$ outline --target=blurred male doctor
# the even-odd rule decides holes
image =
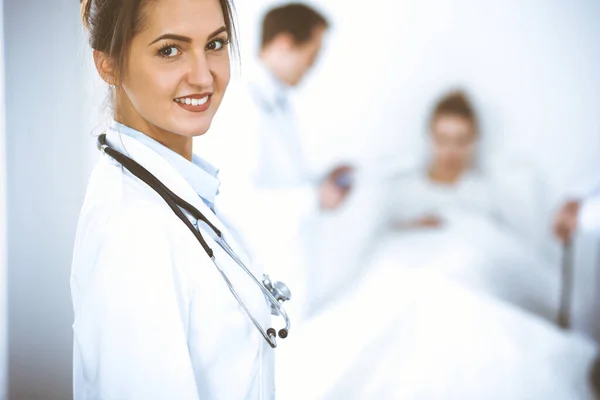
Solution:
[[[285,282],[292,291],[292,300],[286,304],[286,309],[296,327],[309,308],[311,269],[316,263],[316,218],[320,211],[332,211],[344,202],[351,188],[352,167],[338,166],[324,176],[316,176],[310,169],[303,153],[300,134],[289,98],[291,90],[299,84],[315,62],[319,54],[328,23],[324,16],[304,4],[288,4],[269,10],[262,21],[261,43],[258,62],[254,65],[243,65],[241,82],[231,86],[208,134],[198,139],[194,147],[219,168],[220,192],[216,200],[216,206],[238,236],[251,250],[254,261],[262,264],[272,280]]]

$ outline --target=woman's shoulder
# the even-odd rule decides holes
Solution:
[[[166,217],[169,210],[162,199],[145,184],[124,171],[122,167],[107,160],[101,160],[94,169],[90,178],[84,202],[80,216],[78,229],[101,229],[105,231],[118,231],[113,233],[117,233],[124,230],[141,232],[158,231],[163,229],[168,220]]]
[[[127,178],[119,166],[100,162],[93,171],[84,203],[78,222],[73,252],[71,280],[80,288],[85,288],[94,274],[103,273],[111,274],[119,269],[133,270],[142,264],[156,264],[160,260],[171,260],[173,241],[170,234],[172,222],[167,218],[168,207],[161,206],[159,202],[146,195],[135,195],[134,181]],[[146,268],[145,275],[152,272]],[[156,274],[161,272],[156,268]]]

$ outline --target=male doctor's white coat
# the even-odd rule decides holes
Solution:
[[[313,174],[305,157],[296,118],[289,101],[290,88],[278,81],[262,64],[258,63],[248,68],[247,72],[232,83],[209,132],[203,137],[196,138],[195,147],[220,169],[221,189],[216,201],[229,211],[231,227],[250,251],[253,260],[263,265],[274,281],[281,281],[289,285],[293,300],[285,305],[294,326],[300,325],[311,307],[311,281],[317,259],[317,225],[320,208],[319,201],[320,179]]]
[[[127,400],[274,399],[273,351],[235,300],[222,277],[195,237],[158,194],[105,154],[93,172],[79,222],[71,280],[74,309],[74,399],[79,400]],[[109,144],[137,161],[179,196],[198,209],[222,231],[233,249],[247,262],[247,257],[238,244],[233,241],[218,218],[177,171],[153,150],[132,138],[109,130],[107,137]],[[271,326],[270,309],[260,289],[211,238],[212,234],[201,224],[201,234],[215,253],[216,259],[254,315],[265,329]],[[261,279],[263,271],[251,268],[256,277]]]

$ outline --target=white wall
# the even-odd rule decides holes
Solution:
[[[600,47],[596,43],[600,33],[600,3],[590,0],[568,2],[534,0],[526,2],[514,0],[499,4],[490,1],[456,0],[451,2],[436,0],[388,2],[374,0],[365,8],[363,2],[327,2],[327,8],[334,19],[335,29],[329,43],[328,53],[302,94],[305,122],[314,136],[330,147],[337,142],[352,142],[348,150],[362,155],[366,152],[385,154],[391,145],[409,155],[423,136],[425,119],[434,98],[447,88],[456,84],[463,85],[472,92],[482,115],[485,149],[522,152],[547,168],[549,175],[560,185],[573,173],[579,172],[585,162],[597,158],[595,150],[600,146],[600,116],[597,112],[600,101],[600,78],[597,73],[600,66]]]
[[[3,35],[4,29],[3,20],[3,0],[0,0],[0,399],[6,399],[7,349],[7,305],[6,301],[7,279],[6,269],[7,257],[6,234],[6,169],[5,132],[5,113],[4,90],[4,44]]]
[[[70,268],[76,223],[88,174],[88,136],[83,98],[83,70],[79,2],[70,0],[4,0],[5,23],[7,155],[8,173],[8,277],[9,399],[33,399],[64,400],[72,397],[72,309],[69,284]]]

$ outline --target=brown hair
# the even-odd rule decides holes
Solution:
[[[84,26],[89,32],[89,39],[91,48],[104,53],[114,60],[119,74],[124,71],[126,58],[132,38],[144,27],[145,20],[142,8],[157,0],[81,0],[81,14]],[[234,19],[234,6],[231,0],[219,0],[224,16],[226,29],[234,49],[237,53],[237,40]]]
[[[261,47],[263,48],[270,43],[278,35],[284,33],[292,35],[296,44],[301,44],[309,41],[312,37],[314,30],[319,27],[328,28],[330,24],[325,17],[313,9],[306,5],[298,3],[291,3],[286,5],[271,9],[263,18]]]
[[[443,115],[452,115],[461,117],[471,122],[476,132],[478,131],[477,126],[477,117],[469,99],[463,91],[457,90],[445,95],[442,99],[438,101],[431,118],[431,124],[439,117]]]

